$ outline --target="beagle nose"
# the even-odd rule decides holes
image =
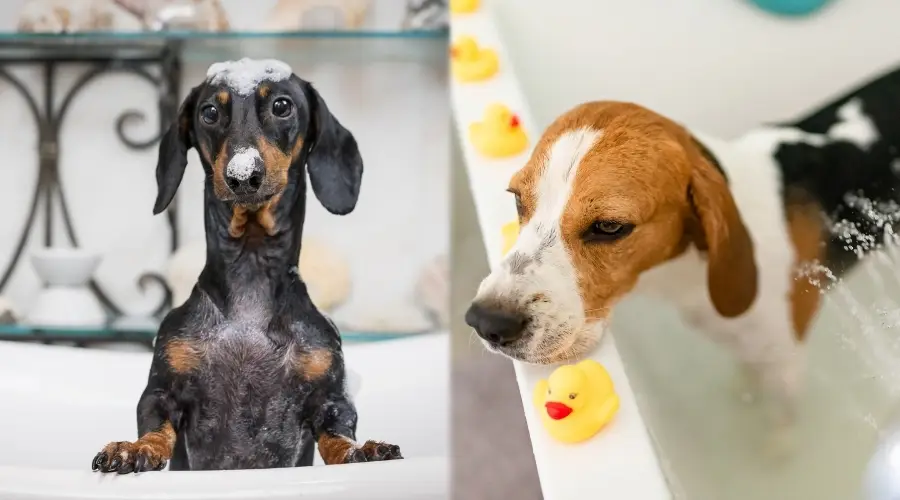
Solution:
[[[473,328],[479,336],[493,345],[506,346],[522,338],[526,321],[526,317],[518,313],[509,312],[476,303],[472,303],[465,315],[465,322]]]
[[[238,195],[246,195],[256,193],[261,186],[265,175],[265,171],[263,163],[259,153],[255,148],[244,148],[236,150],[226,167],[225,176],[225,180],[227,185],[232,192]]]

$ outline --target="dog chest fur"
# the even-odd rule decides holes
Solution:
[[[187,458],[192,470],[288,467],[296,464],[305,442],[302,421],[296,417],[303,414],[303,407],[315,386],[306,382],[302,372],[303,365],[298,362],[309,349],[292,340],[280,345],[274,339],[290,338],[289,332],[274,332],[268,325],[270,318],[265,309],[253,305],[257,301],[245,301],[244,305],[238,303],[229,316],[218,313],[213,305],[206,300],[202,312],[194,316],[201,321],[189,327],[194,331],[207,333],[199,336],[193,345],[199,369],[193,371],[184,382],[184,418],[179,435],[184,441]],[[199,449],[204,453],[191,453]]]

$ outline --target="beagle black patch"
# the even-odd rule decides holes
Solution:
[[[882,75],[803,118],[777,127],[786,135],[774,150],[774,158],[782,173],[785,209],[789,212],[798,204],[815,203],[827,215],[824,264],[837,276],[847,271],[860,257],[884,243],[885,231],[900,219],[900,191],[900,69]]]

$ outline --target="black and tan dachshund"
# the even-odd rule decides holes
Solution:
[[[189,299],[166,316],[159,329],[148,382],[137,406],[138,439],[133,442],[110,442],[92,459],[94,471],[126,473],[163,469],[168,461],[172,470],[248,469],[312,465],[315,442],[326,464],[402,459],[398,446],[374,441],[356,442],[357,411],[345,392],[345,372],[339,333],[335,325],[313,306],[297,268],[306,204],[306,169],[317,198],[329,212],[343,216],[356,206],[364,166],[354,137],[329,111],[318,92],[278,60],[243,60],[212,65],[205,81],[191,91],[181,107],[178,118],[161,140],[157,169],[158,195],[154,210],[157,215],[170,204],[183,177],[189,148],[196,148],[206,175],[205,192],[206,264]]]

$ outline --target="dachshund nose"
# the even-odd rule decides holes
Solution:
[[[239,176],[227,175],[226,178],[226,182],[228,186],[234,193],[239,195],[252,194],[256,193],[259,189],[262,183],[263,173],[260,169],[255,169],[248,177],[244,178]]]
[[[472,303],[465,315],[465,322],[473,328],[479,336],[491,344],[498,346],[506,346],[522,338],[524,333],[526,320],[525,316],[519,313],[503,311],[498,308],[486,306],[478,303]]]
[[[236,151],[229,162],[226,168],[225,175],[226,184],[233,193],[239,195],[247,195],[256,193],[260,188],[265,176],[265,172],[262,160],[258,152],[255,148],[247,148]]]

